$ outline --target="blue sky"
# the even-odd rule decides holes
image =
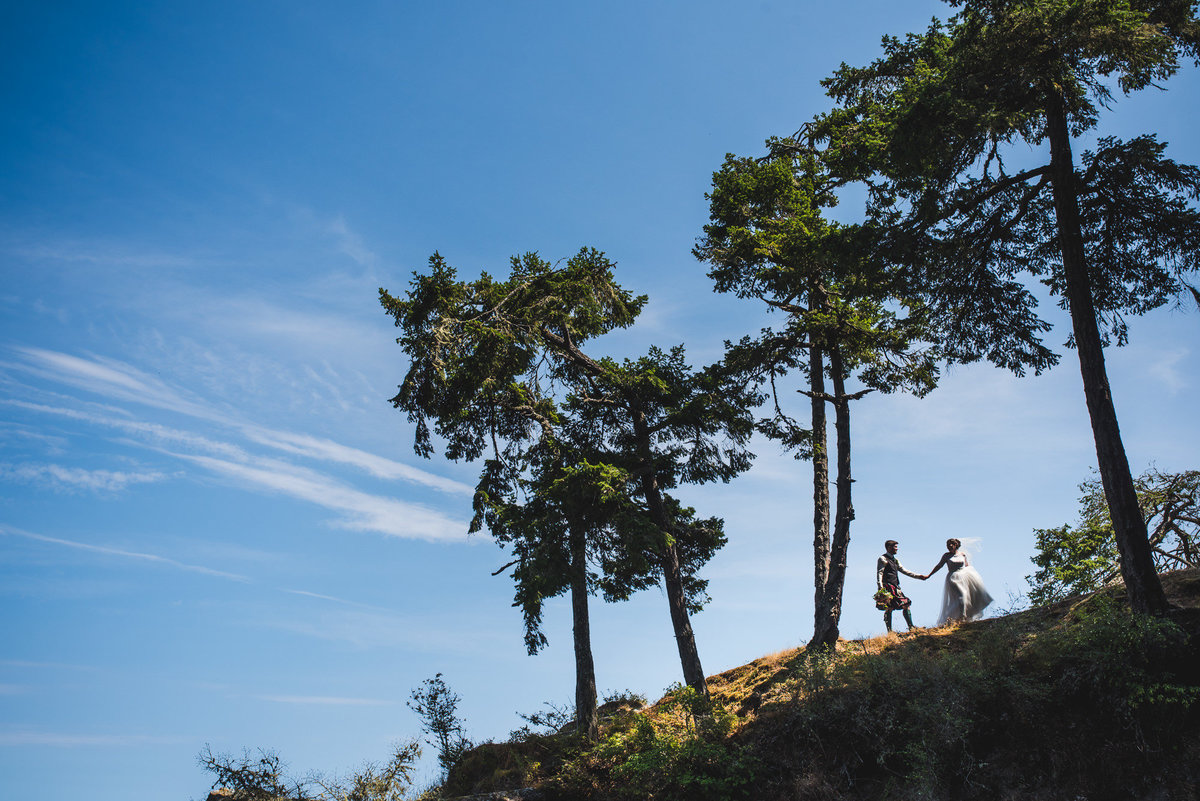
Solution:
[[[387,402],[406,367],[375,294],[381,285],[397,293],[436,249],[465,275],[503,270],[510,255],[534,249],[553,260],[595,245],[618,262],[618,280],[652,299],[638,326],[596,343],[617,356],[685,341],[696,364],[718,358],[722,343],[769,322],[753,304],[715,295],[689,251],[707,217],[704,192],[726,153],[757,154],[766,136],[789,133],[827,106],[817,82],[841,62],[864,63],[877,54],[880,35],[921,29],[941,3],[864,1],[839,3],[625,3],[37,3],[7,7],[0,39],[0,595],[0,795],[16,798],[202,798],[210,780],[194,763],[200,749],[276,748],[298,771],[345,772],[420,729],[404,702],[413,687],[440,670],[459,695],[472,738],[502,738],[545,701],[567,703],[574,693],[568,605],[555,601],[546,613],[549,650],[526,657],[508,580],[489,574],[507,560],[487,538],[465,536],[475,466],[414,457],[411,426]],[[1000,607],[1025,587],[1034,528],[1068,522],[1095,459],[1073,352],[1043,377],[1017,379],[983,365],[954,369],[928,399],[870,396],[854,407],[855,508],[843,634],[875,635],[883,626],[869,599],[882,540],[896,537],[910,569],[932,568],[948,535],[967,539]],[[753,471],[733,483],[684,493],[703,516],[723,515],[731,542],[706,569],[713,603],[694,620],[702,662],[710,674],[805,641],[811,632],[810,469],[760,442]],[[1108,353],[1114,396],[1134,470],[1196,468],[1200,314],[1164,309],[1132,322],[1130,346]],[[623,605],[592,606],[599,687],[657,695],[680,676],[664,597],[654,589]],[[1158,133],[1178,161],[1200,162],[1195,116],[1200,85],[1191,67],[1159,91],[1116,103],[1100,134]],[[933,623],[941,582],[908,582],[918,623]]]

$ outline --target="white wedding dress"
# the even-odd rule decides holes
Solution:
[[[954,555],[943,557],[948,570],[945,584],[942,609],[937,623],[938,627],[951,620],[973,620],[981,616],[984,610],[994,600],[985,587],[982,578],[976,569],[970,565],[967,555],[960,551]]]

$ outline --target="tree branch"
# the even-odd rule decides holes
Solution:
[[[814,393],[810,391],[801,389],[795,391],[808,397],[831,403],[837,403],[860,399],[871,392],[876,391],[872,388],[868,388],[854,393],[850,393],[839,396],[831,395],[827,393]]]
[[[1036,176],[1048,176],[1050,171],[1049,165],[1045,165],[1004,178],[998,181],[984,193],[964,201],[956,203],[945,213],[938,216],[942,219],[947,219],[956,215],[968,213],[995,196],[1018,184],[1023,183]],[[921,223],[919,227],[924,227],[925,223]]]
[[[504,565],[491,573],[492,576],[497,576],[499,575],[509,568],[519,563],[521,559],[515,559]]]

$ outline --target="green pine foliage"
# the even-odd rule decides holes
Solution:
[[[882,57],[864,67],[841,66],[824,84],[837,106],[816,120],[811,135],[826,143],[825,157],[835,174],[870,186],[869,216],[886,236],[886,249],[908,272],[913,290],[925,301],[934,335],[944,353],[960,361],[987,359],[1018,374],[1049,368],[1058,358],[1041,340],[1049,328],[1025,282],[1032,278],[1049,287],[1071,318],[1068,345],[1077,349],[1089,415],[1130,603],[1140,611],[1162,614],[1168,607],[1156,574],[1104,366],[1103,347],[1128,338],[1127,318],[1195,294],[1194,277],[1200,269],[1200,168],[1171,161],[1152,133],[1126,141],[1102,136],[1097,149],[1075,157],[1072,140],[1098,127],[1118,88],[1123,94],[1161,85],[1187,60],[1200,60],[1200,25],[1193,0],[947,0],[960,10],[945,23],[935,20],[924,33],[884,38]],[[1033,155],[1035,166],[1014,171],[1010,164]]]
[[[525,615],[527,648],[532,654],[547,644],[540,628],[543,600],[570,590],[577,652],[577,707],[593,710],[580,723],[593,732],[595,699],[586,613],[588,594],[598,591],[616,601],[661,580],[665,588],[686,681],[702,691],[704,677],[688,616],[706,601],[705,584],[695,573],[725,541],[720,519],[699,520],[669,494],[678,484],[728,481],[749,467],[752,457],[746,446],[754,428],[749,409],[761,402],[759,396],[719,365],[695,370],[687,363],[683,346],[650,349],[644,357],[621,360],[588,352],[590,340],[633,323],[647,299],[624,290],[614,279],[612,262],[601,252],[586,247],[563,264],[552,265],[533,252],[511,259],[508,277],[498,279],[487,273],[463,281],[438,253],[431,257],[428,272],[415,274],[408,294],[397,298],[381,288],[380,301],[401,332],[397,340],[411,364],[392,403],[415,425],[415,450],[431,458],[439,441],[447,459],[485,459],[476,491],[471,532],[486,528],[515,558],[497,573],[513,568],[515,603]]]

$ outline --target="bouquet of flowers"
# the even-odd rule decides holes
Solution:
[[[877,610],[887,610],[890,606],[894,596],[885,588],[880,588],[873,596]]]

